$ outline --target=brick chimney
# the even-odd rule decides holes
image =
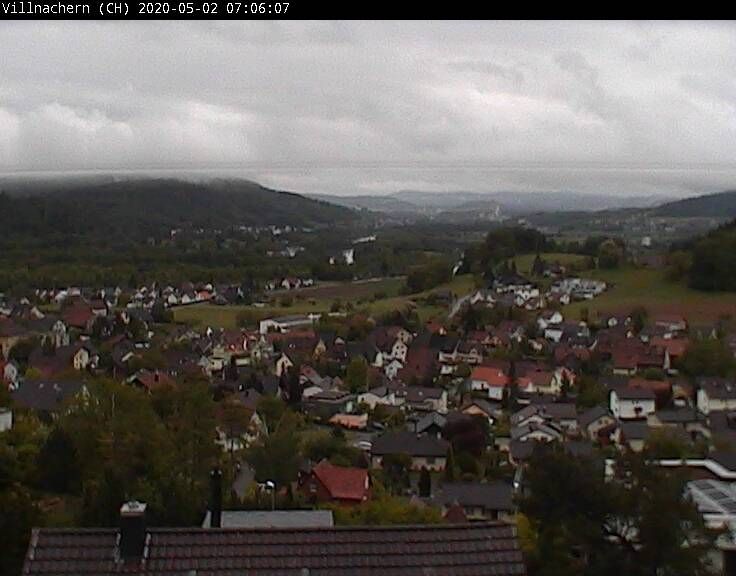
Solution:
[[[120,510],[120,545],[119,543],[120,556],[123,561],[133,561],[142,559],[144,551],[146,538],[146,524],[145,515],[147,504],[136,501],[130,501],[123,504]]]
[[[210,476],[211,495],[210,502],[210,528],[221,528],[222,506],[222,471],[218,468],[216,468],[211,471]]]

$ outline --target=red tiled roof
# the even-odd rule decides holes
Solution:
[[[313,468],[313,472],[317,478],[327,490],[332,498],[338,500],[347,500],[362,501],[368,498],[368,471],[364,469],[348,467],[333,466],[327,459],[323,460]]]
[[[73,327],[81,329],[85,329],[90,321],[96,317],[90,307],[82,304],[74,304],[62,312],[62,318],[67,325]]]
[[[689,340],[684,338],[673,338],[653,337],[651,340],[651,345],[668,351],[670,357],[676,358],[683,356],[690,344]]]
[[[232,575],[265,576],[310,574],[322,576],[425,576],[429,570],[437,576],[472,575],[524,576],[526,570],[514,527],[500,522],[445,524],[417,526],[350,526],[304,529],[214,529],[210,528],[152,529],[147,532],[145,559],[140,563],[121,564],[118,560],[118,529],[34,529],[23,569],[23,575],[93,575],[124,573],[152,576],[177,576],[196,573],[200,576],[219,576]]]
[[[136,375],[135,380],[137,382],[149,391],[160,386],[175,386],[176,382],[166,373],[157,371],[153,372],[147,371],[142,371]]]
[[[489,386],[500,387],[506,387],[509,383],[509,378],[503,371],[498,368],[485,366],[476,366],[471,373],[471,380],[485,381]]]

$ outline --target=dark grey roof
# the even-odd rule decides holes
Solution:
[[[579,426],[585,428],[598,419],[607,415],[611,415],[607,407],[602,406],[598,405],[591,408],[582,414],[578,418]]]
[[[442,388],[437,388],[414,386],[408,386],[402,390],[407,402],[417,403],[418,402],[423,402],[428,399],[433,400],[440,400],[444,391]]]
[[[736,383],[732,380],[720,378],[698,378],[697,382],[707,393],[710,399],[721,399],[725,400],[730,399],[736,399]]]
[[[83,389],[84,384],[80,382],[73,382],[63,381],[57,382],[41,380],[41,381],[25,380],[12,394],[13,399],[18,405],[32,410],[48,412],[52,412],[58,410],[65,400],[72,397]]]
[[[615,390],[616,393],[619,399],[626,400],[654,400],[656,397],[655,392],[647,388],[626,387]]]
[[[664,423],[678,424],[683,423],[696,422],[698,418],[692,409],[684,408],[686,409],[657,410],[656,415],[657,419]]]
[[[434,425],[440,428],[444,428],[447,418],[441,414],[434,412],[430,412],[418,419],[415,424],[413,430],[418,433],[423,433]]]
[[[730,471],[736,472],[736,453],[732,452],[716,451],[709,454],[708,458],[713,461],[719,464]]]
[[[379,456],[390,454],[407,454],[414,456],[442,457],[446,456],[449,444],[444,440],[427,435],[421,435],[407,431],[390,431],[375,439],[373,442],[371,451],[372,455]]]
[[[215,529],[199,528],[153,529],[146,532],[145,557],[139,562],[119,562],[118,529],[37,529],[33,531],[23,570],[24,575],[108,575],[120,573],[154,576],[297,576],[309,574],[313,576],[428,576],[473,575],[522,576],[527,573],[514,527],[500,522],[485,522],[476,524],[441,524],[417,526],[349,526],[303,529]]]
[[[621,431],[627,441],[634,440],[647,440],[651,430],[645,421],[624,421],[620,423]]]
[[[482,507],[488,510],[510,511],[514,509],[512,498],[512,486],[504,482],[497,481],[488,483],[470,482],[446,483],[442,485],[441,490],[435,499],[438,503],[447,506],[457,503],[464,507]]]

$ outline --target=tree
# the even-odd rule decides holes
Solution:
[[[508,384],[504,389],[503,400],[505,409],[509,412],[514,414],[518,409],[518,384],[516,378],[516,367],[514,359],[511,359],[509,365]]]
[[[220,403],[220,423],[228,444],[228,450],[230,458],[231,470],[235,469],[235,459],[236,445],[247,431],[250,422],[251,414],[250,410],[237,399],[231,397],[224,400]]]
[[[458,455],[463,452],[468,453],[475,457],[479,457],[484,453],[489,442],[490,432],[488,421],[485,417],[479,416],[468,416],[454,419],[447,422],[442,432],[443,437],[452,445],[454,453]]]
[[[381,465],[387,480],[391,492],[395,494],[403,494],[409,488],[410,482],[409,474],[411,470],[411,457],[407,454],[387,454],[382,459]]]
[[[454,452],[452,445],[450,445],[447,456],[446,460],[445,471],[444,477],[446,482],[453,482],[456,477],[456,464]]]
[[[40,513],[27,486],[30,474],[28,461],[35,462],[35,455],[38,445],[35,429],[31,429],[26,422],[20,420],[13,429],[0,435],[0,576],[14,576],[21,573],[23,561],[30,537],[32,527],[38,526],[41,519]]]
[[[535,548],[529,556],[529,573],[534,576],[547,575],[609,575],[624,574],[638,576],[658,574],[684,574],[703,575],[708,573],[706,555],[710,541],[699,514],[693,504],[683,497],[684,479],[677,474],[650,464],[640,455],[628,455],[617,459],[613,481],[605,482],[602,464],[593,459],[569,455],[561,446],[539,445],[532,454],[526,476],[525,494],[520,503],[521,512],[526,516],[535,535]]]
[[[431,477],[429,471],[426,467],[423,467],[420,474],[418,485],[419,493],[420,497],[430,497],[432,490],[432,484]]]
[[[635,333],[639,334],[644,327],[648,316],[648,312],[646,308],[642,306],[636,306],[632,311],[630,316],[632,321],[632,326]]]
[[[350,507],[340,506],[332,507],[336,525],[401,525],[432,524],[442,522],[441,512],[436,508],[428,506],[417,506],[402,498],[381,494],[381,495],[359,505]]]
[[[286,409],[286,406],[282,400],[277,397],[263,396],[258,401],[256,411],[264,422],[268,430],[275,430]]]
[[[561,397],[563,401],[567,401],[571,388],[571,383],[568,375],[565,371],[562,375],[560,393],[561,391]]]
[[[731,351],[722,341],[709,339],[695,342],[689,346],[685,353],[678,363],[678,367],[691,377],[706,376],[719,376],[723,377],[732,375],[736,370],[736,362]]]
[[[298,445],[297,424],[294,415],[289,412],[285,412],[273,431],[263,438],[260,443],[248,449],[246,459],[255,470],[255,478],[259,482],[273,481],[278,488],[284,487],[297,478],[299,467],[299,452],[294,448]]]
[[[406,279],[406,285],[409,292],[414,293],[425,291],[433,288],[450,280],[452,275],[452,264],[444,258],[434,258],[427,263],[412,268],[409,272]]]
[[[602,405],[606,403],[608,398],[608,392],[605,386],[590,376],[586,375],[582,375],[576,378],[576,385],[578,392],[576,398],[576,404],[578,408],[583,409],[591,408],[598,405]]]
[[[660,428],[652,431],[648,437],[646,443],[645,454],[649,457],[654,459],[677,458],[684,458],[691,455],[692,451],[686,439],[675,431],[665,428]]]
[[[286,379],[287,401],[288,405],[293,408],[297,408],[301,405],[303,390],[303,385],[300,378],[301,372],[301,367],[298,363],[291,366],[288,370]]]
[[[598,266],[603,269],[609,269],[618,268],[622,262],[623,258],[623,249],[614,239],[608,239],[601,243],[598,249]]]
[[[368,364],[364,357],[360,356],[352,358],[347,368],[346,373],[345,382],[352,393],[361,392],[367,390],[368,380]]]
[[[57,426],[52,429],[40,451],[37,458],[38,482],[39,487],[43,490],[59,493],[76,493],[80,487],[80,481],[79,464],[75,447],[69,435],[61,428]]]

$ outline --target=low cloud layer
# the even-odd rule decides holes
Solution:
[[[386,193],[408,188],[430,190],[573,190],[604,193],[685,195],[736,187],[736,26],[729,23],[526,23],[192,22],[7,22],[0,24],[0,171],[190,170],[251,177],[270,185],[299,191],[350,194]]]

